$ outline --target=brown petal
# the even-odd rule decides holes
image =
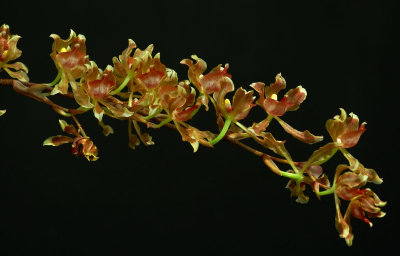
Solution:
[[[61,80],[60,81],[54,88],[51,93],[51,95],[54,95],[60,93],[64,95],[68,93],[68,83],[69,85],[68,75],[64,72],[62,72]]]
[[[61,119],[59,119],[59,123],[62,130],[67,133],[73,135],[77,137],[81,136],[80,135],[74,126],[69,124],[65,121]]]
[[[208,131],[203,131],[199,130],[196,128],[189,125],[186,126],[188,127],[182,127],[179,123],[175,123],[175,125],[182,137],[182,140],[185,141],[189,142],[193,148],[194,152],[197,152],[200,143],[205,146],[212,148],[214,147],[208,142],[214,139],[214,134]]]
[[[28,76],[25,72],[26,71],[21,70],[17,71],[13,71],[8,68],[9,65],[8,64],[3,66],[4,70],[7,72],[10,77],[17,79],[24,82],[28,82],[29,81],[29,77]]]
[[[361,136],[366,130],[365,125],[367,123],[364,123],[360,125],[359,129],[355,131],[345,132],[340,138],[344,148],[350,148],[356,145],[358,142]]]
[[[261,106],[262,106],[265,99],[265,91],[264,93],[265,88],[265,84],[261,82],[256,82],[251,84],[250,83],[250,87],[252,87],[259,95],[259,99],[255,103]]]
[[[334,142],[340,142],[341,144],[341,141],[338,141],[338,139],[343,133],[345,128],[344,126],[344,122],[343,122],[347,116],[347,114],[344,109],[340,108],[341,113],[339,117],[339,115],[334,116],[334,118],[332,119],[328,119],[326,123],[326,128],[329,133],[331,137]]]
[[[270,84],[269,86],[265,88],[265,97],[270,99],[273,94],[277,95],[281,90],[286,88],[286,82],[284,78],[282,76],[280,72],[279,74],[277,74],[275,78],[275,82]]]
[[[26,65],[21,62],[14,62],[16,63],[8,64],[7,64],[3,66],[8,74],[12,77],[17,79],[21,81],[28,82],[29,80],[27,73],[29,71]],[[10,70],[9,70],[10,68],[14,70],[16,71],[14,72]]]
[[[7,63],[8,62],[16,59],[21,56],[22,52],[22,51],[17,48],[17,44],[19,40],[21,37],[17,35],[11,35],[7,43],[8,43],[8,51],[3,62]]]
[[[83,88],[83,85],[74,81],[70,81],[70,82],[74,97],[77,103],[81,106],[85,108],[93,108],[93,104],[91,102],[90,97],[85,91]]]
[[[129,133],[129,140],[128,144],[130,148],[135,149],[137,145],[138,146],[140,145],[140,141],[137,136],[136,134]]]
[[[191,83],[193,83],[196,87],[201,93],[205,93],[204,90],[201,85],[200,80],[200,76],[204,73],[207,68],[207,64],[206,63],[203,59],[199,58],[195,55],[190,56],[195,60],[197,61],[196,64],[193,64],[193,61],[189,59],[185,59],[180,62],[181,64],[185,64],[189,67],[188,74],[189,79]]]
[[[283,101],[279,101],[271,98],[266,98],[263,103],[263,107],[268,114],[275,116],[281,116],[285,114],[289,106],[287,102]]]
[[[199,106],[198,105],[194,105],[192,106],[187,108],[183,111],[180,112],[176,114],[174,114],[174,119],[180,121],[184,122],[190,119],[192,114]]]
[[[234,85],[232,80],[228,77],[223,77],[220,81],[220,90],[215,92],[214,91],[213,97],[215,100],[220,111],[226,112],[225,111],[225,97],[228,92],[234,91]]]
[[[299,86],[294,89],[289,90],[284,97],[288,98],[287,99],[288,104],[292,105],[289,107],[288,107],[287,111],[293,111],[297,110],[302,102],[306,99],[307,93],[305,89],[301,86]]]
[[[104,112],[100,105],[98,105],[100,104],[96,102],[94,108],[93,107],[93,112],[96,118],[100,121],[102,121],[102,118],[104,114]]]
[[[52,136],[48,138],[43,142],[43,146],[57,146],[68,143],[72,143],[74,140],[73,138],[65,136],[59,135],[55,136]]]
[[[116,82],[116,79],[113,74],[113,70],[111,66],[109,64],[104,71],[104,72],[98,69],[97,68],[97,73],[95,68],[92,72],[92,68],[90,71],[89,69],[88,75],[86,79],[86,81],[84,85],[86,90],[90,96],[96,100],[99,100],[104,98],[109,95],[109,94],[115,86]]]
[[[358,174],[360,174],[368,176],[368,182],[371,182],[377,184],[381,184],[383,181],[383,179],[379,177],[379,176],[375,170],[374,169],[366,168],[354,157],[349,153],[347,151],[346,155],[347,159],[348,159],[350,164],[350,168],[349,169]]]
[[[351,172],[346,172],[342,174],[341,174],[337,180],[337,186],[347,186],[351,188],[359,188],[365,185],[367,181],[368,177],[364,175]]]
[[[95,161],[98,159],[97,154],[98,154],[98,150],[97,148],[90,139],[86,139],[83,144],[82,147],[83,145],[82,151],[85,157],[90,161]]]
[[[114,97],[107,97],[100,102],[109,109],[112,113],[114,115],[117,117],[129,117],[133,115],[133,112],[129,111],[126,107],[123,102]]]
[[[362,190],[358,189],[359,188],[354,188],[346,186],[337,186],[336,191],[337,195],[341,198],[345,200],[349,201],[356,197],[361,195],[362,194]]]
[[[319,142],[323,140],[323,136],[316,136],[312,134],[307,130],[301,132],[292,127],[281,119],[277,119],[279,123],[287,133],[291,134],[293,137],[305,143],[311,144]]]
[[[79,137],[75,138],[72,144],[71,151],[73,154],[78,155],[83,155],[90,161],[95,161],[99,158],[97,157],[98,151],[98,149],[88,137]]]
[[[264,132],[269,125],[270,124],[270,120],[266,118],[262,121],[258,123],[253,123],[252,127],[249,129],[252,130],[255,134],[260,135],[261,135],[263,131]]]
[[[337,209],[335,219],[335,226],[338,232],[340,237],[345,239],[347,245],[351,247],[354,236],[352,232],[352,229],[350,225],[350,215],[349,215],[344,218],[343,217],[339,210],[341,209],[337,206]]]
[[[370,222],[368,218],[367,219],[363,210],[361,201],[359,200],[355,200],[351,202],[350,203],[348,207],[351,209],[351,213],[353,217],[363,220],[366,223],[370,225],[370,227],[372,227],[372,223]]]
[[[274,138],[272,134],[267,132],[268,133],[263,134],[263,139],[261,142],[262,145],[280,155],[284,157],[288,157],[289,155],[289,154],[284,145],[284,142],[286,141],[278,141]]]
[[[373,198],[374,205],[380,207],[386,206],[387,202],[381,201],[381,200],[371,189],[367,188],[365,190],[365,194]]]
[[[241,86],[238,90],[237,89],[233,98],[232,110],[229,114],[230,117],[237,121],[245,118],[248,114],[250,110],[254,105],[252,103],[254,99],[253,96],[253,91],[246,91]]]
[[[156,88],[160,83],[163,78],[166,74],[165,72],[160,71],[156,70],[153,68],[151,68],[149,72],[138,76],[137,79],[140,83],[141,84],[147,88],[148,90]]]
[[[231,78],[231,76],[227,71],[229,65],[225,63],[225,67],[223,68],[219,65],[213,69],[207,74],[200,78],[200,82],[202,87],[205,94],[210,94],[216,92],[220,90],[220,84],[221,80],[225,77]]]
[[[132,39],[128,39],[128,46],[118,57],[113,57],[112,62],[113,60],[114,70],[115,74],[120,78],[125,79],[125,78],[133,65],[133,63],[130,63],[130,60],[134,61],[138,61],[133,58],[129,56],[131,55],[133,49],[137,47],[135,43]]]

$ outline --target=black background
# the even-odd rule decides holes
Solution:
[[[286,255],[298,252],[310,254],[369,255],[376,251],[390,249],[398,237],[396,229],[398,161],[396,157],[399,141],[395,110],[398,103],[399,40],[398,9],[393,1],[211,1],[119,2],[73,1],[52,3],[30,2],[1,3],[0,23],[10,24],[12,33],[23,36],[18,46],[24,51],[21,60],[29,67],[31,82],[51,82],[57,73],[50,56],[52,40],[49,36],[53,32],[64,38],[68,37],[70,28],[86,36],[89,57],[103,68],[127,46],[127,39],[132,38],[142,50],[152,42],[165,65],[177,71],[181,80],[186,79],[187,68],[178,62],[194,53],[204,59],[210,68],[228,62],[235,86],[249,89],[248,85],[254,81],[273,82],[276,74],[282,72],[290,89],[300,84],[308,90],[308,98],[298,111],[287,113],[283,119],[297,128],[324,135],[326,143],[330,139],[324,128],[325,121],[339,113],[339,107],[355,113],[364,121],[368,121],[367,130],[356,147],[349,150],[367,167],[374,168],[384,179],[383,185],[370,185],[389,204],[382,209],[388,214],[382,219],[375,219],[373,228],[354,218],[352,222],[355,235],[353,247],[348,248],[335,229],[333,197],[328,196],[319,201],[312,194],[308,205],[297,204],[284,187],[288,181],[271,173],[257,157],[227,142],[220,142],[215,149],[201,148],[194,155],[189,143],[182,142],[177,132],[165,128],[150,132],[156,144],[150,147],[140,146],[134,151],[127,146],[127,124],[105,118],[105,122],[114,128],[115,134],[104,138],[91,112],[79,119],[100,150],[100,159],[93,163],[71,155],[67,146],[57,148],[41,147],[44,138],[61,133],[58,123],[59,116],[48,107],[33,100],[16,94],[9,88],[1,88],[0,109],[7,109],[7,113],[0,118],[1,133],[0,196],[0,227],[2,255],[95,255],[103,252],[109,255],[118,255],[126,251],[140,255],[150,255],[156,252],[213,255]],[[319,145],[304,145],[290,138],[275,124],[270,128],[279,140],[287,139],[287,146],[295,160],[305,160]],[[201,111],[192,123],[203,129],[217,131],[214,113]],[[332,179],[335,165],[346,162],[339,155],[326,164],[325,171]],[[263,113],[255,109],[244,123],[248,125],[263,118]]]

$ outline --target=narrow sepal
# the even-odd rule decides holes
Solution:
[[[28,82],[29,80],[29,78],[27,74],[28,73],[28,69],[24,64],[20,62],[15,62],[17,63],[9,64],[5,64],[3,67],[6,72],[12,77],[24,82]]]
[[[315,151],[313,153],[309,158],[307,162],[310,165],[320,165],[324,163],[330,159],[337,151],[338,150],[337,147],[335,143],[329,143],[321,147]]]
[[[267,132],[263,134],[263,138],[261,142],[261,144],[274,152],[284,157],[288,156],[289,154],[284,145],[285,141],[279,141],[275,139],[271,133]]]
[[[73,125],[67,123],[65,120],[59,119],[59,123],[62,130],[67,133],[73,135],[77,137],[80,136],[80,135],[76,129]]]
[[[43,146],[59,146],[63,144],[70,143],[71,143],[75,140],[72,138],[67,136],[57,135],[56,136],[52,136],[43,141]]]
[[[281,119],[278,119],[279,124],[281,125],[284,130],[295,138],[305,143],[312,144],[319,142],[323,140],[323,136],[318,136],[314,135],[310,132],[308,130],[302,131],[300,131],[294,128],[285,122]]]

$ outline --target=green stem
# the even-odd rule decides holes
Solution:
[[[60,80],[62,75],[62,72],[60,71],[58,71],[58,73],[56,77],[52,82],[47,84],[47,85],[51,87],[56,85]]]
[[[324,196],[326,195],[333,194],[335,191],[336,187],[335,185],[330,188],[326,190],[319,192],[316,193],[320,196]]]
[[[153,113],[153,114],[143,117],[144,120],[148,120],[153,118],[157,115],[163,110],[161,109],[158,110]]]
[[[214,139],[210,141],[210,144],[214,145],[220,141],[226,134],[226,133],[228,130],[231,124],[231,121],[233,121],[229,118],[228,117],[225,121],[224,125],[219,135]]]
[[[304,176],[300,173],[293,173],[282,171],[281,172],[280,171],[281,175],[281,176],[286,177],[290,179],[295,179],[293,180],[299,181],[303,180]]]
[[[118,93],[123,89],[124,89],[129,82],[132,78],[134,74],[134,70],[131,70],[126,77],[122,84],[115,90],[110,93],[110,95],[114,95]]]
[[[173,119],[169,117],[167,118],[158,124],[151,127],[154,128],[160,128],[164,125],[171,121]]]
[[[321,161],[317,162],[313,162],[311,161],[306,163],[300,171],[302,174],[309,166],[314,165],[321,165],[326,162],[334,156],[338,150],[338,148],[334,148],[330,155],[329,155]]]

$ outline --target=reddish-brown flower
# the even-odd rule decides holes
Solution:
[[[136,67],[134,64],[134,58],[130,56],[134,48],[136,48],[136,44],[135,43],[132,39],[128,39],[128,46],[118,57],[113,57],[112,62],[113,60],[114,69],[114,73],[119,83],[122,83],[124,79],[128,76],[129,72],[131,72],[132,68],[136,69]]]
[[[385,213],[381,211],[380,207],[386,206],[386,202],[381,201],[377,195],[371,190],[369,188],[361,189],[368,182],[368,176],[359,173],[351,172],[342,173],[337,179],[335,186],[335,196],[347,201],[350,201],[344,217],[343,218],[340,212],[340,202],[336,198],[336,208],[337,212],[336,221],[336,227],[339,232],[341,237],[345,239],[347,244],[350,246],[354,237],[351,230],[350,219],[351,216],[362,220],[372,227],[372,222],[367,218],[379,218],[385,216]],[[337,173],[340,173],[346,169],[351,167],[349,166],[342,165],[338,167]]]
[[[208,95],[220,91],[221,87],[220,83],[223,78],[231,78],[231,75],[227,71],[229,66],[227,63],[223,68],[221,64],[211,70],[208,74],[204,75],[203,74],[207,68],[207,65],[205,61],[195,55],[191,55],[192,58],[197,61],[195,65],[192,60],[188,59],[181,60],[181,64],[185,64],[189,67],[188,74],[189,79],[192,84],[194,84],[201,94],[198,99],[199,103],[205,106],[208,111]]]
[[[333,119],[329,119],[326,123],[326,128],[330,135],[333,141],[337,143],[340,146],[344,148],[350,148],[354,146],[359,142],[360,136],[364,133],[366,129],[365,127],[366,123],[364,122],[359,126],[359,120],[358,116],[352,113],[350,113],[348,117],[345,109],[340,109],[341,113],[340,115],[336,115]]]
[[[150,58],[146,62],[142,62],[139,66],[138,70],[138,74],[135,79],[135,82],[142,87],[145,91],[153,89],[159,86],[165,79],[169,80],[167,76],[168,69],[161,63],[160,58],[160,54],[158,53],[153,58],[149,55]]]
[[[368,179],[368,176],[351,172],[346,172],[339,176],[337,180],[336,187],[336,192],[339,197],[345,200],[350,201],[351,212],[354,217],[361,219],[372,227],[372,223],[366,218],[365,213],[371,218],[384,216],[379,207],[385,206],[386,202],[381,201],[377,195],[372,191],[369,188],[361,189],[366,183]]]
[[[56,65],[57,69],[61,74],[61,79],[55,87],[52,92],[53,95],[58,93],[65,94],[68,92],[68,85],[70,82],[73,92],[76,88],[75,81],[85,75],[86,70],[86,66],[89,62],[88,56],[86,54],[86,48],[85,44],[86,40],[85,36],[79,34],[77,37],[75,32],[71,29],[69,38],[65,40],[61,39],[59,35],[53,34],[49,36],[54,39],[52,48],[52,52],[50,55]]]
[[[21,37],[17,35],[11,35],[9,25],[3,24],[0,28],[0,71],[4,70],[12,77],[22,81],[30,81],[27,75],[28,69],[23,63],[19,62],[14,63],[9,65],[9,62],[14,60],[21,56],[22,51],[17,48],[17,43]]]
[[[109,99],[111,91],[115,88],[116,84],[116,79],[114,75],[112,66],[108,65],[104,71],[98,68],[95,62],[91,61],[89,66],[87,64],[87,75],[82,78],[80,82],[82,88],[83,87],[85,92],[83,96],[88,96],[90,101],[89,103],[93,108],[94,114],[96,118],[101,122],[104,111],[100,104],[104,105],[110,109],[112,113],[118,112],[117,114],[118,116],[119,111],[115,111],[114,104],[110,103],[116,101]],[[126,114],[131,113],[125,109]],[[123,104],[121,103],[121,109]]]
[[[270,84],[270,86],[265,86],[265,84],[260,82],[254,83],[250,85],[253,88],[258,92],[260,97],[256,103],[262,107],[267,113],[273,116],[280,116],[284,115],[288,111],[293,111],[298,109],[301,103],[306,99],[307,93],[305,89],[301,86],[299,86],[294,89],[289,90],[283,97],[281,100],[278,100],[278,94],[281,90],[286,88],[286,82],[279,72],[279,74],[277,74],[275,79],[275,83]]]
[[[71,148],[71,153],[78,156],[84,155],[89,161],[95,161],[99,158],[97,157],[98,153],[98,150],[89,137],[85,136],[82,132],[77,130],[74,126],[69,124],[63,120],[59,120],[60,125],[63,131],[74,136],[74,137],[65,136],[61,135],[52,136],[46,139],[43,143],[44,146],[59,146],[68,143],[72,143]]]
[[[159,97],[160,105],[171,117],[173,120],[182,121],[186,121],[190,118],[192,113],[196,110],[198,106],[194,105],[195,99],[195,90],[189,86],[189,81],[182,81],[177,86],[173,86],[166,84],[161,86],[157,92],[157,96]]]
[[[230,100],[225,98],[226,94],[230,92],[234,91],[234,85],[232,80],[228,77],[223,77],[220,81],[220,90],[213,93],[213,98],[215,99],[217,108],[218,108],[218,112],[222,113],[225,119],[229,118],[229,119],[237,121],[246,118],[250,111],[255,105],[253,103],[254,98],[253,95],[253,91],[247,91],[240,87],[235,93],[233,97],[233,101],[231,105]]]
[[[98,68],[94,62],[91,62],[91,66],[88,70],[87,76],[84,79],[84,88],[91,98],[98,101],[108,96],[111,91],[115,86],[115,78],[113,74],[113,69],[109,64],[104,71]]]

